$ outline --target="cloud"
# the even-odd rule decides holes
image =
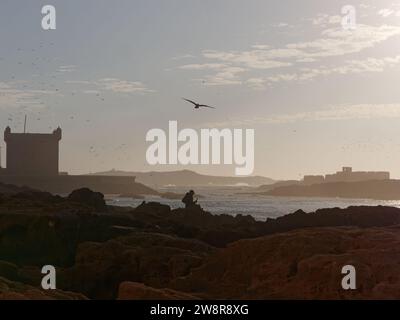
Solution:
[[[75,65],[66,65],[62,66],[59,66],[58,70],[56,71],[63,73],[67,73],[76,71],[76,67],[77,68]]]
[[[207,126],[212,127],[221,127],[244,126],[263,124],[284,124],[300,122],[329,121],[341,121],[354,120],[387,119],[400,118],[400,103],[398,104],[368,104],[346,105],[332,106],[319,110],[307,112],[281,114],[277,114],[264,117],[257,117],[246,119],[239,119],[214,123],[208,123]]]
[[[96,85],[97,85],[105,90],[108,90],[117,93],[138,93],[142,94],[147,93],[154,92],[154,90],[151,90],[146,87],[142,82],[138,81],[131,81],[123,80],[115,78],[104,78],[97,81],[96,80]]]
[[[198,79],[202,81],[204,85],[209,86],[233,85],[237,85],[243,83],[240,79],[239,74],[246,71],[246,69],[238,67],[225,67],[220,70],[220,71],[213,75],[209,75],[201,79]]]
[[[270,49],[272,47],[269,45],[261,44],[257,44],[252,46],[253,49],[262,50]]]
[[[400,55],[392,57],[379,58],[369,58],[361,60],[349,60],[338,66],[318,66],[318,68],[303,68],[299,71],[294,73],[282,73],[267,77],[263,80],[265,84],[271,83],[295,81],[305,81],[313,79],[320,76],[327,76],[337,74],[342,75],[355,74],[367,72],[382,72],[386,69],[400,64]]]
[[[99,94],[102,92],[98,90],[84,90],[83,93],[88,94]]]
[[[321,65],[314,68],[308,68],[304,67],[295,72],[279,73],[264,77],[252,77],[245,80],[241,80],[239,75],[247,70],[242,68],[225,67],[219,72],[214,75],[208,75],[201,79],[205,85],[232,85],[245,84],[250,88],[258,90],[265,89],[266,86],[282,82],[291,82],[296,81],[301,82],[313,80],[318,77],[334,75],[342,75],[357,74],[369,72],[383,72],[387,69],[396,66],[400,64],[400,55],[396,55],[398,56],[379,58],[381,59],[371,57],[359,60],[348,60],[338,66],[327,66]]]
[[[0,82],[0,108],[2,109],[17,108],[21,107],[28,108],[40,108],[44,107],[44,103],[41,99],[45,96],[57,94],[53,91],[41,90],[33,89],[21,88],[21,83],[17,82],[11,82],[7,83],[3,82]]]
[[[186,54],[184,55],[177,56],[172,58],[172,60],[178,60],[189,59],[197,57],[191,54]]]
[[[204,70],[217,69],[221,69],[225,67],[226,67],[226,65],[218,63],[206,63],[202,64],[189,64],[180,66],[179,68],[185,70]]]
[[[395,11],[390,9],[384,8],[386,9],[382,9],[378,11],[378,15],[379,15],[385,18],[390,16],[395,13]]]
[[[314,18],[310,19],[311,23],[314,25],[318,26],[322,26],[326,27],[327,25],[334,24],[340,24],[342,20],[342,17],[338,15],[332,15],[321,13],[320,13]]]
[[[267,121],[270,123],[285,123],[303,121],[340,121],[345,120],[368,119],[391,118],[400,118],[400,104],[357,104],[359,105],[339,106],[334,106],[321,110],[301,113],[280,115],[264,119],[262,118],[257,121]]]
[[[251,88],[258,90],[264,89],[265,87],[266,80],[262,78],[251,78],[246,80],[246,84]]]
[[[394,36],[400,35],[400,26],[394,26],[385,25],[379,26],[373,26],[358,24],[356,30],[344,30],[342,27],[326,29],[321,33],[323,37],[309,42],[304,42],[289,44],[285,47],[297,50],[301,58],[312,58],[317,59],[329,57],[341,56],[360,52],[365,49],[371,48],[380,43],[385,41]]]
[[[89,85],[93,84],[93,82],[86,80],[69,80],[65,82],[66,84],[79,85]]]
[[[400,26],[390,25],[375,26],[362,24],[358,24],[356,30],[344,30],[341,25],[341,16],[321,14],[312,20],[312,24],[323,27],[320,32],[320,36],[310,41],[288,43],[280,47],[273,47],[269,44],[262,44],[258,43],[245,50],[240,51],[236,50],[227,51],[223,50],[205,50],[201,52],[202,61],[190,64],[179,66],[181,70],[210,73],[201,78],[202,82],[211,85],[230,85],[245,84],[254,89],[260,89],[263,83],[296,80],[305,80],[314,78],[319,75],[342,74],[377,71],[381,71],[390,61],[377,58],[371,58],[367,61],[348,61],[339,67],[327,67],[322,64],[325,59],[360,53],[364,50],[372,48],[400,34]],[[259,76],[261,71],[270,73],[282,69],[298,69],[293,72],[281,72],[277,75],[272,74],[268,77]],[[312,68],[304,68],[304,64],[312,64],[319,65]]]
[[[359,5],[361,7],[359,8],[366,9],[374,8],[376,7],[370,4],[367,4],[363,3]]]
[[[392,2],[392,3],[387,5],[387,7],[379,9],[377,12],[377,14],[383,18],[396,17],[400,17],[400,4]]]
[[[290,26],[289,24],[284,22],[280,22],[280,23],[273,25],[274,27],[281,28],[285,28]]]
[[[281,48],[272,48],[268,45],[255,45],[252,50],[242,51],[228,51],[206,50],[201,54],[206,59],[215,61],[210,64],[215,64],[222,62],[251,69],[268,69],[292,66],[297,61],[315,61],[322,58],[341,56],[360,52],[365,49],[374,47],[377,44],[387,40],[392,37],[400,34],[400,27],[384,25],[379,27],[359,24],[356,30],[345,30],[340,27],[326,29],[321,32],[322,37],[306,42],[290,43]]]
[[[220,61],[250,69],[268,69],[284,67],[291,66],[293,63],[275,60],[277,57],[282,58],[292,57],[299,53],[298,50],[288,49],[253,49],[255,50],[243,51],[242,52],[236,51],[231,51],[229,52],[213,50],[206,50],[202,53],[204,58],[209,59]]]
[[[149,89],[146,85],[139,81],[132,81],[124,80],[116,78],[102,78],[93,81],[85,80],[70,80],[65,82],[66,84],[75,85],[79,86],[82,90],[82,92],[87,94],[94,93],[100,93],[100,91],[110,91],[115,93],[136,94],[145,94],[155,92],[154,90]]]

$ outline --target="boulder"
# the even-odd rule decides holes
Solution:
[[[79,203],[84,204],[90,207],[92,207],[99,211],[104,210],[107,208],[106,203],[104,199],[104,195],[102,193],[96,192],[93,191],[87,188],[83,188],[75,190],[68,196],[68,200]]]

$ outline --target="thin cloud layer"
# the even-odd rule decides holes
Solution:
[[[11,109],[21,108],[22,107],[27,109],[32,108],[39,108],[44,107],[45,104],[42,99],[46,96],[54,95],[58,93],[48,90],[30,89],[26,88],[19,83],[15,82],[5,83],[7,82],[0,82],[0,108],[4,110]]]
[[[217,85],[235,85],[244,84],[255,89],[261,89],[269,84],[282,81],[309,80],[322,75],[358,73],[363,72],[378,72],[383,71],[385,67],[392,66],[399,62],[399,57],[371,57],[363,59],[348,59],[349,56],[374,48],[392,38],[400,35],[400,26],[394,25],[382,25],[376,26],[364,24],[358,24],[356,30],[346,30],[341,27],[341,16],[335,15],[320,14],[309,21],[312,25],[322,29],[318,38],[308,41],[289,43],[281,47],[273,47],[268,44],[255,44],[249,50],[239,51],[205,50],[201,52],[202,61],[178,66],[181,70],[207,73],[202,77],[193,79],[202,81],[204,85],[212,86]],[[343,63],[337,66],[327,66],[325,62],[332,58],[339,59],[343,57],[347,57]],[[307,67],[310,63],[313,67]]]
[[[387,119],[400,118],[400,103],[398,104],[368,104],[346,105],[331,106],[323,109],[306,112],[278,114],[262,117],[256,117],[245,119],[236,119],[228,121],[208,124],[206,125],[213,127],[225,127],[244,126],[262,124],[284,124],[302,122],[325,121],[331,121],[362,120]]]
[[[154,91],[147,88],[142,82],[138,81],[131,81],[123,80],[115,78],[104,78],[97,81],[96,85],[104,89],[104,90],[108,90],[117,93],[138,93],[142,94],[147,93],[154,92]]]
[[[116,78],[102,78],[97,80],[92,81],[84,80],[70,80],[65,82],[66,84],[79,86],[83,93],[90,94],[90,93],[97,94],[102,91],[109,91],[114,93],[131,94],[144,94],[156,92],[154,90],[150,89],[143,83],[139,81],[132,81],[124,80]]]

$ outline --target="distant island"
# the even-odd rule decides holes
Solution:
[[[400,180],[375,180],[373,181],[345,182],[340,182],[306,185],[297,185],[279,186],[271,189],[271,190],[259,193],[262,194],[272,196],[306,197],[326,197],[362,199],[385,200],[400,200]]]
[[[276,181],[270,178],[261,176],[237,177],[221,176],[203,175],[189,170],[185,170],[165,172],[134,172],[114,170],[103,172],[93,173],[90,175],[101,176],[135,176],[137,182],[144,184],[151,187],[180,186],[184,187],[187,186],[224,186],[247,185],[253,187],[272,184]]]
[[[366,199],[381,200],[400,200],[400,180],[390,179],[390,173],[382,171],[378,172],[371,172],[355,171],[350,167],[343,167],[342,170],[332,174],[311,176],[307,175],[301,180],[295,180],[279,181],[275,183],[263,185],[256,188],[251,194],[287,197],[313,197],[336,198]]]

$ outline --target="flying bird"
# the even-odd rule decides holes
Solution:
[[[181,98],[184,100],[192,104],[193,104],[195,109],[199,109],[203,107],[208,108],[217,109],[214,107],[202,104],[197,103],[191,100],[185,98]]]

